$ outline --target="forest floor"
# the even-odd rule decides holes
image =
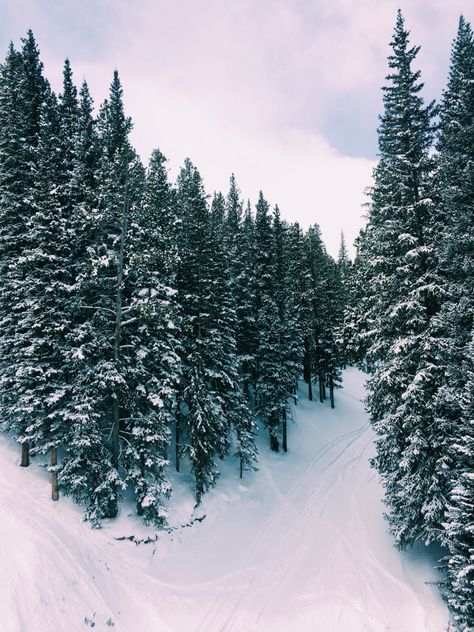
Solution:
[[[238,466],[232,458],[222,463],[222,478],[200,507],[194,510],[190,472],[173,476],[175,493],[170,505],[170,533],[157,534],[134,517],[131,505],[124,504],[118,519],[104,524],[102,529],[93,530],[81,520],[81,511],[65,498],[54,504],[49,499],[48,474],[35,457],[32,467],[18,468],[19,447],[7,438],[0,438],[0,629],[4,632],[85,632],[89,628],[122,632],[385,632],[442,632],[448,628],[448,613],[433,582],[439,579],[434,568],[441,552],[420,545],[405,553],[394,549],[384,521],[381,486],[368,462],[373,452],[373,435],[362,403],[364,375],[352,367],[344,373],[344,388],[336,393],[336,410],[318,402],[309,402],[302,388],[289,430],[289,453],[270,453],[263,432],[260,443],[260,470],[238,479]],[[154,540],[140,545],[120,537]],[[192,526],[179,526],[199,518]]]

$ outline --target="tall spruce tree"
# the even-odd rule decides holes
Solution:
[[[132,121],[124,113],[121,84],[116,70],[110,89],[110,98],[102,105],[97,125],[97,137],[99,154],[96,174],[96,206],[92,208],[88,221],[88,236],[93,240],[86,245],[87,258],[81,274],[78,299],[81,312],[76,333],[77,348],[74,352],[78,386],[75,390],[77,403],[94,431],[91,435],[94,439],[92,447],[83,443],[84,449],[81,458],[74,459],[77,478],[93,483],[93,487],[86,495],[88,517],[94,522],[105,516],[114,517],[118,511],[118,492],[126,484],[121,471],[122,444],[126,439],[124,419],[130,417],[129,407],[133,398],[130,389],[129,370],[132,363],[128,327],[131,289],[127,272],[129,266],[130,220],[141,200],[144,181],[143,169],[128,139]],[[90,478],[87,472],[88,458],[93,458],[94,477]],[[68,474],[69,482],[73,483],[74,469],[71,462]],[[87,408],[80,404],[87,401]]]
[[[0,401],[3,431],[13,431],[23,444],[23,452],[22,465],[28,465],[28,447],[23,432],[28,422],[16,408],[18,398],[14,384],[15,375],[21,366],[21,358],[16,351],[18,322],[22,314],[23,284],[24,273],[19,261],[25,246],[26,227],[29,214],[29,206],[25,202],[30,195],[27,153],[25,145],[26,129],[26,121],[23,110],[24,102],[22,97],[23,75],[23,59],[21,54],[10,44],[5,61],[0,70],[0,277],[2,285],[0,295],[0,322],[1,326],[0,349]]]
[[[165,523],[167,514],[164,501],[172,491],[166,473],[171,432],[176,410],[177,390],[180,377],[179,338],[180,325],[175,284],[178,260],[174,241],[176,218],[172,202],[172,192],[167,179],[166,160],[159,150],[155,150],[151,157],[142,204],[132,206],[130,217],[129,276],[131,288],[128,309],[123,326],[127,328],[128,358],[128,381],[131,389],[127,409],[128,417],[121,420],[125,437],[124,460],[128,483],[133,486],[137,500],[137,512],[147,521],[160,526]]]
[[[74,285],[70,298],[72,311],[72,327],[68,336],[69,356],[67,365],[70,379],[73,383],[67,419],[67,434],[64,440],[65,451],[59,467],[59,484],[62,491],[69,495],[86,509],[86,515],[96,526],[105,514],[108,486],[104,485],[110,466],[110,457],[104,440],[102,426],[102,412],[99,402],[99,391],[95,384],[95,366],[94,362],[96,350],[93,321],[97,306],[89,303],[95,278],[92,274],[92,255],[96,246],[96,224],[98,213],[98,173],[100,165],[100,149],[95,120],[93,116],[93,104],[86,81],[81,85],[77,121],[72,141],[72,170],[69,182],[69,201],[73,206],[71,218],[71,243]],[[67,81],[68,72],[65,76],[65,85]]]
[[[221,364],[222,330],[215,320],[219,306],[214,288],[214,249],[211,219],[201,176],[190,160],[186,160],[178,179],[177,203],[181,224],[179,237],[180,263],[177,280],[183,323],[182,349],[183,371],[178,404],[177,429],[177,459],[185,454],[189,457],[195,478],[195,495],[198,504],[207,489],[214,485],[219,473],[216,463],[216,456],[223,458],[230,448],[230,434],[219,387],[227,380]]]
[[[37,202],[39,167],[38,167],[41,119],[44,112],[46,91],[50,89],[43,75],[43,67],[33,33],[29,31],[26,38],[22,40],[22,51],[18,53],[10,46],[5,64],[2,68],[0,106],[1,127],[0,138],[1,227],[2,235],[1,267],[2,287],[0,303],[0,321],[2,325],[1,352],[2,415],[7,430],[12,431],[22,444],[22,465],[28,465],[28,430],[37,412],[31,405],[31,397],[35,387],[33,374],[29,373],[34,359],[29,338],[34,334],[28,329],[34,306],[33,276],[37,273],[33,261],[37,235],[35,222],[30,222],[31,217],[37,218],[41,215]]]
[[[441,447],[430,412],[425,405],[433,396],[437,378],[436,364],[433,360],[433,346],[427,331],[428,323],[438,310],[441,292],[431,238],[434,228],[430,176],[432,165],[429,153],[433,137],[432,116],[434,112],[433,104],[425,106],[420,95],[423,85],[420,81],[420,72],[411,68],[420,47],[409,47],[409,35],[399,10],[391,46],[393,51],[389,58],[390,71],[384,91],[384,109],[379,128],[379,163],[376,169],[369,220],[363,245],[366,249],[362,254],[370,267],[368,278],[375,297],[366,316],[372,323],[369,357],[376,367],[369,384],[368,404],[373,425],[377,435],[377,454],[374,461],[384,483],[390,529],[400,547],[421,538],[428,541],[438,536],[441,525],[445,490],[438,479],[437,470]]]
[[[256,208],[255,235],[256,261],[256,317],[258,337],[258,345],[256,355],[256,368],[257,372],[256,389],[256,409],[259,416],[269,430],[270,446],[273,451],[279,451],[279,433],[281,414],[282,377],[281,372],[281,351],[282,329],[275,292],[274,270],[272,258],[273,244],[272,223],[268,204],[260,191],[259,199]]]
[[[227,243],[231,256],[229,264],[237,318],[236,340],[239,359],[239,367],[244,393],[249,401],[255,393],[256,379],[256,352],[258,341],[256,315],[256,286],[255,267],[256,259],[255,224],[252,215],[250,203],[248,203],[240,227],[231,228],[232,224],[231,220],[232,214],[228,209],[228,224]],[[228,204],[230,209],[231,196],[229,192]]]
[[[456,621],[462,626],[474,625],[474,612],[472,605],[474,598],[473,533],[474,500],[473,487],[468,478],[472,477],[472,430],[472,332],[474,328],[474,237],[474,42],[470,25],[461,16],[456,38],[453,44],[448,82],[441,105],[436,176],[438,224],[437,249],[440,273],[445,283],[444,302],[438,315],[431,323],[431,332],[437,343],[437,362],[440,374],[433,403],[438,431],[443,440],[443,457],[439,463],[439,475],[444,481],[448,478],[448,511],[444,526],[446,533],[442,538],[449,548],[447,559],[447,590],[448,600]]]

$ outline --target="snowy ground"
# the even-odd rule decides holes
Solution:
[[[224,463],[221,481],[193,516],[206,516],[203,521],[159,537],[157,542],[137,545],[114,538],[134,535],[141,538],[155,535],[124,509],[119,519],[95,531],[81,521],[81,512],[66,499],[51,503],[46,472],[35,465],[25,469],[18,467],[18,447],[4,437],[0,441],[0,629],[4,632],[81,632],[91,628],[121,632],[242,632],[246,631],[297,632],[440,632],[447,629],[448,614],[434,586],[433,553],[422,547],[404,554],[393,549],[382,518],[381,489],[367,462],[372,452],[372,435],[361,402],[364,375],[352,368],[345,373],[344,389],[337,394],[336,410],[307,400],[303,392],[289,431],[289,453],[274,455],[262,444],[260,471],[239,481],[236,463]],[[176,492],[170,522],[175,526],[189,521],[193,510],[190,475],[181,474],[174,481]]]

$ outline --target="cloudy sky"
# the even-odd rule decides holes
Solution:
[[[173,178],[187,155],[192,159],[204,177],[208,191],[227,190],[230,172],[234,172],[243,194],[254,202],[260,188],[272,205],[278,202],[283,216],[306,227],[318,221],[330,252],[336,255],[341,228],[351,243],[363,222],[364,190],[369,183],[377,152],[376,132],[387,53],[398,6],[402,9],[414,43],[423,45],[417,61],[426,85],[425,99],[439,98],[446,79],[451,43],[460,13],[474,22],[474,2],[467,0],[0,0],[0,45],[3,57],[10,39],[17,43],[29,27],[33,29],[40,48],[46,73],[55,88],[60,90],[63,59],[69,56],[77,81],[87,78],[97,106],[106,96],[114,67],[118,69],[124,86],[126,110],[134,120],[133,142],[145,162],[154,147],[159,147],[168,157]]]

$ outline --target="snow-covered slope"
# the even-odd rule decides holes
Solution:
[[[121,536],[150,537],[155,535],[124,509],[119,519],[95,531],[81,521],[81,512],[66,499],[51,503],[46,472],[37,467],[18,468],[18,447],[3,437],[0,443],[0,500],[2,511],[0,526],[0,629],[4,632],[80,632],[90,628],[123,632],[305,631],[318,632],[442,632],[448,626],[448,614],[432,582],[436,580],[434,553],[423,546],[405,554],[395,551],[385,528],[380,486],[368,463],[373,450],[372,435],[362,403],[364,375],[353,368],[345,372],[344,388],[338,395],[334,412],[322,404],[308,402],[303,392],[289,432],[289,453],[272,455],[262,442],[260,471],[239,480],[237,464],[224,462],[219,485],[193,514],[190,477],[186,474],[176,475],[170,522],[178,528],[150,543],[137,545],[129,540],[116,540]],[[205,515],[204,519],[190,527],[178,526]]]

